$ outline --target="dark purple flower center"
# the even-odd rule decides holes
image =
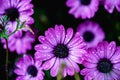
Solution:
[[[91,42],[94,38],[94,34],[92,32],[88,31],[86,31],[85,33],[84,31],[83,37],[86,42]]]
[[[85,5],[89,5],[91,1],[92,0],[80,0],[81,2],[81,4]]]
[[[38,71],[36,67],[33,65],[29,66],[27,69],[27,73],[31,75],[33,77],[37,76]]]
[[[55,46],[53,52],[55,56],[60,58],[64,58],[68,56],[69,50],[66,45],[62,44],[57,44],[59,45]]]
[[[113,66],[113,65],[109,59],[105,58],[101,59],[98,63],[97,68],[100,72],[104,73],[108,73],[112,70]]]
[[[16,18],[20,17],[19,16],[19,13],[17,8],[11,7],[13,8],[9,8],[5,10],[5,14],[7,15],[10,20],[11,22],[12,20],[12,22],[16,20]]]

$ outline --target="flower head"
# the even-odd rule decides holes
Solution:
[[[25,26],[28,26],[34,22],[33,18],[31,16],[33,13],[33,6],[34,5],[30,4],[31,0],[1,0],[0,3],[1,4],[0,7],[0,16],[7,15],[9,20],[8,24],[10,24],[5,27],[10,31],[14,31],[16,29],[16,25],[17,25],[16,19],[19,19],[21,24],[23,22],[25,21]]]
[[[80,18],[84,19],[88,18],[92,18],[97,10],[98,10],[99,2],[99,0],[67,0],[66,5],[69,7],[71,7],[70,11],[69,9],[69,14],[75,15],[73,16],[76,18]]]
[[[81,72],[81,74],[85,76],[85,80],[119,80],[119,76],[120,72],[119,70],[120,66],[120,47],[116,47],[116,43],[113,41],[109,43],[107,42],[100,42],[96,48],[94,48],[88,49],[88,53],[84,55],[83,59],[84,58],[83,64],[85,67]]]
[[[74,75],[74,72],[79,72],[80,70],[78,65],[76,64],[79,63],[79,65],[82,61],[82,56],[85,52],[86,54],[86,44],[84,43],[82,38],[79,33],[73,34],[73,30],[72,28],[68,28],[66,32],[63,25],[55,25],[55,28],[50,28],[46,31],[45,32],[45,36],[39,36],[39,40],[41,43],[42,44],[37,44],[35,47],[36,52],[35,54],[35,58],[39,60],[39,59],[44,61],[43,65],[42,66],[44,70],[49,70],[50,68],[50,72],[51,76],[55,77],[57,74],[61,66],[61,64],[65,64],[66,65],[64,69],[63,68],[62,73],[64,77],[68,74],[69,75]]]
[[[105,34],[101,28],[97,23],[91,21],[87,21],[83,23],[78,26],[77,31],[82,35],[84,40],[87,44],[88,49],[89,48],[92,47],[96,47],[98,43],[102,41],[105,37]]]
[[[44,74],[42,70],[41,64],[42,62],[41,61],[37,61],[33,59],[30,55],[24,55],[23,58],[19,58],[19,60],[15,63],[17,64],[15,64],[17,68],[13,71],[19,76],[15,79],[18,80],[43,80]]]
[[[16,53],[18,54],[22,54],[27,52],[28,49],[29,51],[32,47],[32,43],[35,41],[35,37],[31,32],[27,31],[22,31],[20,30],[16,32],[16,33],[9,37],[8,42],[9,43],[8,48],[11,49],[9,50],[13,52],[14,51],[18,52]],[[4,39],[2,39],[2,43],[4,43],[4,48],[6,48],[6,43]]]
[[[110,13],[112,13],[113,12],[115,7],[116,7],[117,11],[120,12],[120,0],[103,0],[105,9]]]

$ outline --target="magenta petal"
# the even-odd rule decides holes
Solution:
[[[20,59],[14,64],[19,68],[21,68],[21,66],[25,67],[24,62],[22,58],[18,58]]]
[[[114,42],[112,42],[108,45],[107,50],[107,58],[113,57],[112,56],[114,53],[116,49],[116,43]]]
[[[35,60],[35,67],[36,65],[39,69],[42,63],[42,61],[40,60]]]
[[[85,67],[90,68],[96,68],[97,66],[97,64],[92,63],[85,61],[82,62],[82,63]]]
[[[116,63],[116,65],[115,63],[113,67],[118,70],[120,70],[120,64],[118,63]]]
[[[119,63],[120,61],[120,53],[119,55],[120,51],[120,47],[117,47],[116,51],[112,57],[110,59],[112,63]]]
[[[25,75],[25,71],[19,69],[15,69],[14,72],[18,75]]]
[[[35,50],[42,52],[51,52],[52,50],[52,48],[45,44],[38,44],[35,46]]]
[[[32,56],[27,55],[23,55],[25,56],[23,57],[25,65],[34,64],[34,60],[33,60]]]
[[[33,9],[31,9],[23,11],[19,14],[21,15],[25,15],[30,16],[34,13]]]
[[[85,50],[81,49],[73,49],[75,50],[70,50],[69,53],[74,56],[78,57],[82,57],[86,52]]]
[[[80,73],[83,75],[86,75],[91,72],[97,70],[94,68],[86,68],[82,69]]]
[[[64,44],[67,44],[71,39],[73,35],[73,29],[72,28],[68,28],[66,34],[64,42]]]
[[[20,54],[22,49],[21,50],[22,46],[21,41],[19,40],[17,40],[16,45],[16,50],[18,54]]]
[[[68,75],[73,76],[75,72],[75,71],[71,63],[70,64],[70,60],[69,62],[66,58],[65,60],[66,64],[66,73],[67,71]]]
[[[64,68],[62,73],[65,78],[67,74],[67,72],[66,71],[66,67]]]
[[[112,13],[114,9],[114,5],[112,3],[108,3],[110,4],[107,4],[104,6],[106,10],[110,13]]]
[[[78,67],[77,63],[73,62],[70,58],[69,60],[77,73],[78,72],[80,71],[79,65]]]
[[[45,36],[47,37],[45,37],[51,44],[55,46],[57,43],[53,33],[48,30],[46,31],[45,32]]]
[[[94,80],[105,80],[105,74],[101,73],[98,73],[94,78]]]
[[[99,53],[97,53],[100,58],[106,57],[107,47],[108,43],[107,42],[101,43],[103,42],[99,43],[97,47],[97,52]]]
[[[65,30],[63,25],[58,26],[60,27],[61,39],[61,43],[64,43],[65,35]]]
[[[92,71],[86,75],[84,79],[87,80],[93,80],[91,79],[97,80],[95,79],[93,78],[97,77],[95,76],[99,74],[98,71]],[[96,79],[98,80],[100,79]]]
[[[117,72],[116,74],[114,71],[110,73],[112,75],[110,75],[112,78],[112,80],[116,80],[114,79],[119,80],[119,76]]]
[[[60,68],[60,63],[59,58],[57,58],[55,63],[53,67],[51,68],[50,73],[52,77],[55,77],[57,75]]]
[[[34,7],[33,6],[32,4],[28,4],[24,6],[21,6],[18,10],[21,12],[25,11],[30,10]]]
[[[50,46],[52,46],[50,42],[43,36],[39,36],[38,38],[41,43],[46,44]]]
[[[50,53],[45,53],[39,52],[35,52],[35,59],[37,59],[44,60],[44,61],[49,59],[53,57],[54,55]]]
[[[76,45],[78,41],[82,42],[83,40],[79,33],[77,32],[70,42],[69,41],[68,47],[73,47],[75,44],[76,42]]]
[[[55,57],[45,62],[42,66],[44,70],[48,70],[53,66],[54,66],[56,59]]]
[[[120,11],[120,0],[118,4],[116,7],[119,13]]]
[[[61,42],[61,38],[60,27],[57,25],[55,25],[55,31],[57,42],[60,43]]]
[[[81,64],[83,60],[81,59],[83,58],[76,57],[72,55],[69,55],[69,58],[73,61],[77,63]]]
[[[17,6],[18,8],[22,6],[24,6],[30,3],[32,0],[21,0],[19,4]],[[25,7],[23,7],[23,8],[24,8]]]
[[[15,79],[18,80],[24,80],[24,76],[19,76]]]

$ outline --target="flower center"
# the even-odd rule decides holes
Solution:
[[[107,73],[111,71],[113,67],[113,65],[110,60],[106,59],[108,58],[105,58],[101,59],[98,63],[97,68],[99,71],[103,73]]]
[[[83,35],[84,40],[87,42],[91,42],[94,38],[94,34],[92,32],[88,31],[86,31]]]
[[[37,70],[35,66],[32,65],[27,68],[27,73],[34,77],[37,76],[38,71]]]
[[[60,58],[64,58],[68,56],[68,52],[69,50],[66,45],[62,44],[57,44],[59,45],[55,46],[53,52],[55,56]]]
[[[19,15],[18,9],[17,9],[13,7],[11,8],[9,8],[5,10],[5,14],[7,15],[10,20],[11,22],[12,20],[12,22],[16,20],[17,17],[18,19]]]
[[[81,2],[81,4],[85,5],[89,5],[91,1],[92,0],[80,0]]]

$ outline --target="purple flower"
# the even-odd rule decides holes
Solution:
[[[45,36],[39,36],[39,38],[38,38],[41,43],[42,44],[38,44],[35,46],[35,50],[37,51],[35,54],[35,58],[39,60],[39,59],[44,61],[43,65],[42,66],[44,70],[49,70],[50,68],[50,72],[51,76],[55,77],[57,74],[61,66],[61,64],[65,64],[66,65],[64,69],[62,71],[64,78],[67,74],[73,76],[75,72],[79,72],[80,70],[79,66],[76,64],[79,63],[79,65],[82,61],[82,56],[85,52],[86,54],[86,44],[84,43],[82,38],[79,33],[73,34],[73,30],[72,28],[68,28],[66,32],[63,25],[55,25],[55,28],[50,28],[46,31],[45,32]]]
[[[115,8],[119,11],[117,12],[120,12],[120,0],[103,0],[105,9],[110,13],[112,13],[115,7],[117,7]]]
[[[75,18],[80,18],[81,16],[82,19],[91,18],[93,17],[95,13],[98,9],[99,4],[99,0],[67,0],[66,5],[72,9],[69,10],[69,14],[70,14],[74,15]]]
[[[11,52],[15,51],[18,53],[16,54],[21,54],[26,53],[26,51],[31,49],[32,48],[32,44],[35,40],[35,37],[31,32],[27,31],[22,31],[20,30],[16,32],[16,33],[9,37],[8,41],[9,45],[8,43],[8,49],[9,47],[10,51],[13,51]],[[2,39],[2,43],[4,43],[4,48],[6,48],[6,43],[4,39]]]
[[[9,19],[10,20],[8,24],[10,24],[6,26],[7,29],[11,31],[15,30],[16,28],[16,23],[17,25],[16,19],[17,17],[20,21],[20,23],[21,23],[25,21],[25,26],[28,26],[34,22],[33,18],[31,16],[33,13],[33,6],[34,5],[30,4],[31,0],[1,0],[0,3],[0,16],[7,15]]]
[[[77,31],[82,35],[84,40],[87,44],[88,49],[89,48],[92,47],[96,47],[98,43],[102,41],[105,37],[105,35],[103,31],[100,26],[96,23],[91,21],[87,21],[83,23],[78,26]]]
[[[19,76],[15,79],[18,80],[43,80],[44,76],[44,74],[42,70],[41,63],[43,62],[39,61],[35,61],[30,55],[28,56],[29,55],[24,55],[23,58],[19,58],[19,60],[15,63],[17,64],[15,64],[17,68],[13,71]]]
[[[88,49],[88,53],[84,55],[83,59],[84,58],[83,64],[85,67],[81,72],[81,74],[85,76],[85,80],[119,80],[120,78],[120,47],[116,47],[116,43],[113,41],[109,43],[107,42],[100,42],[96,48],[94,48]]]

